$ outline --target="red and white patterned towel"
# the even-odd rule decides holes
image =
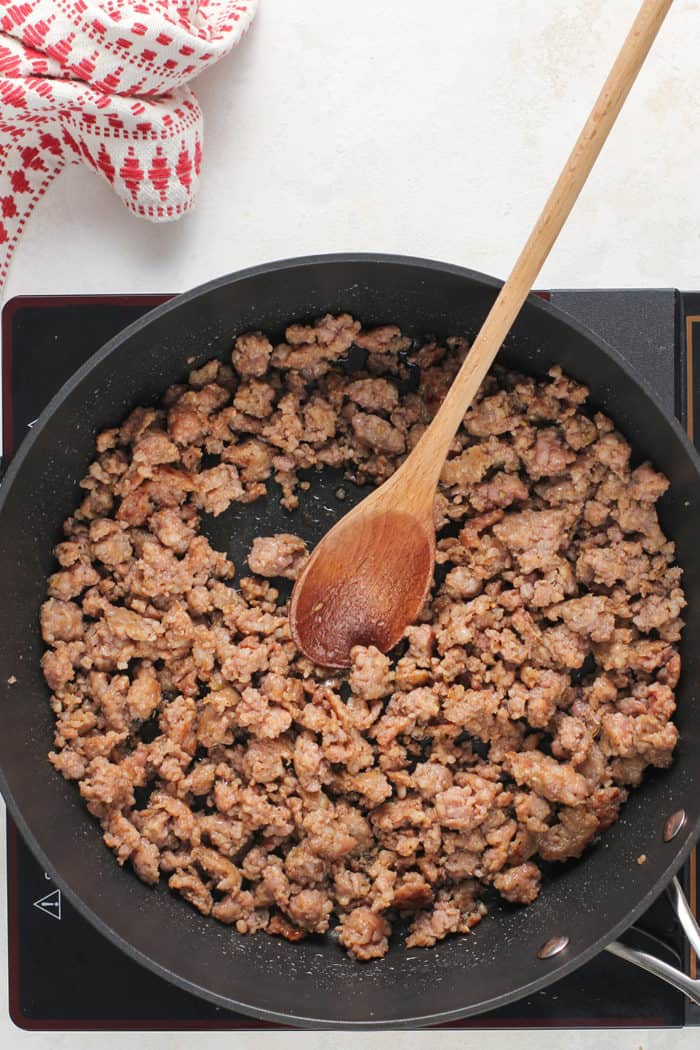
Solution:
[[[35,202],[66,163],[82,162],[104,177],[131,211],[156,222],[177,218],[191,207],[197,188],[202,148],[202,112],[187,82],[228,52],[242,37],[254,16],[257,0],[0,0],[0,285],[4,282],[12,253]]]

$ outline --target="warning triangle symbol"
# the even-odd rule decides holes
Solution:
[[[55,889],[41,898],[33,902],[34,906],[54,919],[61,920],[62,898],[60,889]]]

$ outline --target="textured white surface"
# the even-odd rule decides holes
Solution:
[[[441,0],[438,5],[425,0],[263,0],[257,21],[237,53],[201,77],[196,86],[205,114],[205,167],[198,209],[178,224],[157,228],[128,215],[103,181],[78,168],[64,172],[33,215],[12,270],[6,293],[180,290],[217,275],[261,261],[317,251],[382,250],[439,258],[505,275],[577,133],[637,7],[637,0],[571,0],[555,5],[542,0]],[[697,190],[700,72],[697,56],[699,0],[677,0],[595,171],[543,275],[541,286],[688,286],[700,284],[700,194]]]
[[[18,253],[4,294],[177,291],[229,271],[266,260],[313,252],[381,250],[439,258],[505,276],[590,106],[637,6],[637,0],[570,0],[556,5],[543,0],[356,0],[263,0],[256,24],[236,54],[200,79],[197,87],[206,122],[205,168],[198,208],[174,226],[151,227],[126,213],[104,183],[77,167],[64,173],[35,211]],[[590,181],[539,282],[541,286],[700,286],[700,193],[698,189],[700,66],[697,61],[699,0],[677,0],[651,56]],[[698,1046],[698,1032],[624,1032],[596,1033],[430,1033],[334,1035],[335,1047],[454,1048],[560,1050],[680,1050]],[[7,1014],[6,928],[0,924],[0,1047],[69,1050],[134,1047],[150,1050],[221,1047],[279,1050],[303,1039],[306,1050],[319,1050],[329,1042],[326,1034],[27,1034],[13,1028]],[[4,851],[0,855],[0,915],[5,915]]]

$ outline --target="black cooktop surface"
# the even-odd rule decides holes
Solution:
[[[13,1022],[26,1029],[222,1029],[269,1028],[273,1026],[226,1011],[187,994],[136,964],[93,929],[64,898],[35,860],[8,818],[9,1007]],[[50,398],[73,372],[111,336],[168,296],[133,296],[17,298],[7,303],[3,312],[3,454],[7,461]],[[700,293],[680,293],[673,290],[598,290],[542,293],[609,341],[649,380],[668,409],[676,412],[693,436],[696,384],[700,394],[700,366],[693,368],[694,343],[700,348]],[[451,1024],[457,1028],[582,1027],[666,1027],[700,1024],[700,1009],[689,1004],[682,994],[657,979],[604,952],[574,974],[534,996],[491,1013]],[[661,897],[624,940],[694,974],[696,960],[691,958],[668,901]],[[697,899],[697,868],[693,859],[682,875],[692,905]]]

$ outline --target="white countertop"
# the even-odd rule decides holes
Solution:
[[[200,200],[194,212],[175,225],[153,226],[128,215],[104,183],[82,168],[67,169],[36,208],[14,261],[5,294],[179,291],[229,271],[271,259],[318,252],[375,250],[438,258],[505,276],[587,112],[637,7],[639,0],[487,0],[262,0],[258,19],[239,50],[199,80],[198,91],[206,119],[205,158]],[[700,193],[698,189],[700,66],[697,60],[699,0],[677,0],[591,180],[541,277],[539,287],[650,286],[700,287]],[[142,1048],[146,1050],[201,1050],[222,1046],[276,1050],[303,1039],[308,1050],[318,1050],[328,1042],[327,1034],[89,1034],[23,1033],[14,1028],[7,1014],[6,927],[0,920],[0,1048]],[[403,1047],[504,1049],[517,1041],[519,1050],[639,1050],[680,1050],[698,1045],[698,1032],[407,1033],[399,1039]],[[394,1034],[333,1035],[336,1046],[393,1046]],[[0,918],[5,915],[4,850],[0,854]]]

